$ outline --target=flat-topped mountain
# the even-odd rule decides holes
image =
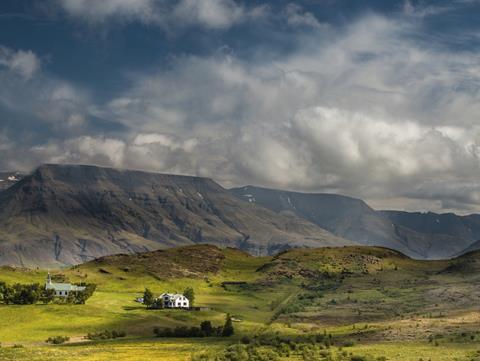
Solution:
[[[415,258],[426,259],[436,259],[449,258],[461,253],[474,242],[480,239],[480,215],[474,215],[462,217],[454,214],[416,213],[393,211],[377,211],[368,206],[363,200],[335,194],[309,193],[292,192],[251,186],[230,189],[235,196],[249,203],[259,204],[280,214],[293,214],[311,222],[341,237],[346,238],[364,245],[382,246],[397,250]],[[478,249],[473,245],[469,250]]]
[[[278,214],[259,205],[243,202],[210,179],[195,177],[171,175],[79,165],[43,165],[6,190],[0,192],[0,264],[55,266],[76,264],[109,254],[138,252],[189,244],[208,243],[223,246],[235,246],[255,254],[270,254],[285,248],[304,246],[314,247],[348,245],[356,243],[338,237],[310,222],[295,216]]]

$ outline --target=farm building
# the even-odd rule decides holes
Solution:
[[[189,308],[189,301],[185,296],[181,294],[176,294],[164,293],[158,298],[162,299],[164,308]]]
[[[85,287],[81,286],[77,286],[69,283],[54,283],[52,282],[50,273],[49,272],[47,279],[47,283],[46,281],[45,288],[46,290],[53,289],[55,292],[55,296],[58,297],[68,297],[69,293],[74,292],[84,291]]]

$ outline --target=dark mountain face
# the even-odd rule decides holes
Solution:
[[[480,216],[461,217],[451,214],[441,215],[399,212],[378,212],[369,207],[363,200],[332,194],[312,194],[282,191],[248,186],[229,190],[237,197],[251,203],[259,204],[276,212],[294,214],[320,226],[339,236],[367,245],[383,246],[397,250],[415,258],[438,259],[451,257],[457,254],[470,245],[480,233],[480,229],[477,225],[480,220]]]
[[[283,191],[250,186],[230,190],[232,194],[251,203],[259,204],[276,212],[294,214],[310,221],[342,237],[367,245],[378,245],[398,250],[413,257],[424,258],[422,252],[406,243],[398,233],[397,227],[386,218],[380,215],[361,200],[345,196],[330,194],[313,194]]]
[[[480,240],[480,215],[475,214],[466,216],[460,216],[452,213],[440,214],[431,212],[423,213],[417,212],[387,211],[380,212],[394,223],[423,234],[430,239],[432,244],[431,249],[434,258],[439,258],[450,257],[472,250],[476,249],[473,243]]]
[[[239,200],[210,179],[104,168],[89,166],[45,165],[4,191],[0,192],[0,264],[11,264],[27,266],[38,265],[44,266],[78,264],[100,256],[119,253],[131,253],[188,244],[209,243],[221,246],[236,246],[257,254],[269,254],[288,247],[305,246],[316,247],[346,245],[355,243],[338,237],[308,221],[295,216],[280,215],[255,204],[249,204]]]

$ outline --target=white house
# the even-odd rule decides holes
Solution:
[[[55,291],[55,296],[58,297],[68,297],[69,293],[72,292],[84,291],[86,287],[73,285],[69,283],[54,283],[52,282],[50,273],[48,273],[47,281],[45,285],[45,289],[47,290],[52,289]]]
[[[181,294],[178,294],[162,293],[159,298],[162,299],[164,308],[189,308],[190,306],[189,301],[185,296]]]

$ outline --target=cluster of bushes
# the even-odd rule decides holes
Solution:
[[[96,284],[90,283],[82,283],[84,282],[76,284],[76,286],[86,287],[83,291],[75,292],[70,292],[66,299],[67,304],[68,303],[77,304],[85,304],[86,301],[92,296],[96,289]]]
[[[126,336],[126,333],[123,331],[118,331],[114,330],[110,331],[109,330],[105,330],[97,333],[88,333],[86,337],[87,339],[94,340],[103,340],[121,338]]]
[[[38,283],[32,284],[14,284],[10,286],[2,282],[0,284],[0,302],[7,304],[18,304],[16,305],[34,304],[40,302],[42,302],[46,304],[52,302],[55,294],[53,290],[47,290]]]
[[[55,300],[73,304],[84,304],[88,298],[92,295],[96,288],[96,284],[79,284],[79,286],[84,286],[86,290],[77,292],[70,292],[67,298],[55,298],[55,291],[51,289],[46,290],[44,286],[37,283],[31,284],[18,284],[8,285],[4,282],[0,282],[0,302],[8,305],[11,304],[21,305],[34,304],[41,302],[45,304],[51,303]]]
[[[224,350],[223,352],[212,354],[200,354],[191,356],[191,361],[275,361],[280,360],[278,353],[272,350],[264,349],[260,349],[256,347],[251,346],[239,345],[232,345]]]
[[[53,337],[49,337],[46,341],[47,343],[58,344],[62,344],[70,340],[70,337],[66,336],[55,336]]]
[[[154,334],[158,337],[168,337],[185,338],[208,337],[228,337],[234,335],[234,329],[231,317],[228,314],[224,325],[215,327],[212,325],[211,321],[203,321],[200,325],[200,327],[190,327],[182,326],[174,328],[154,328]]]
[[[247,344],[237,344],[229,347],[220,352],[202,353],[191,356],[191,361],[277,361],[292,357],[297,360],[311,361],[386,361],[386,357],[376,357],[356,355],[342,349],[333,350],[318,344],[302,343],[280,343],[274,346],[266,347],[255,342]]]

